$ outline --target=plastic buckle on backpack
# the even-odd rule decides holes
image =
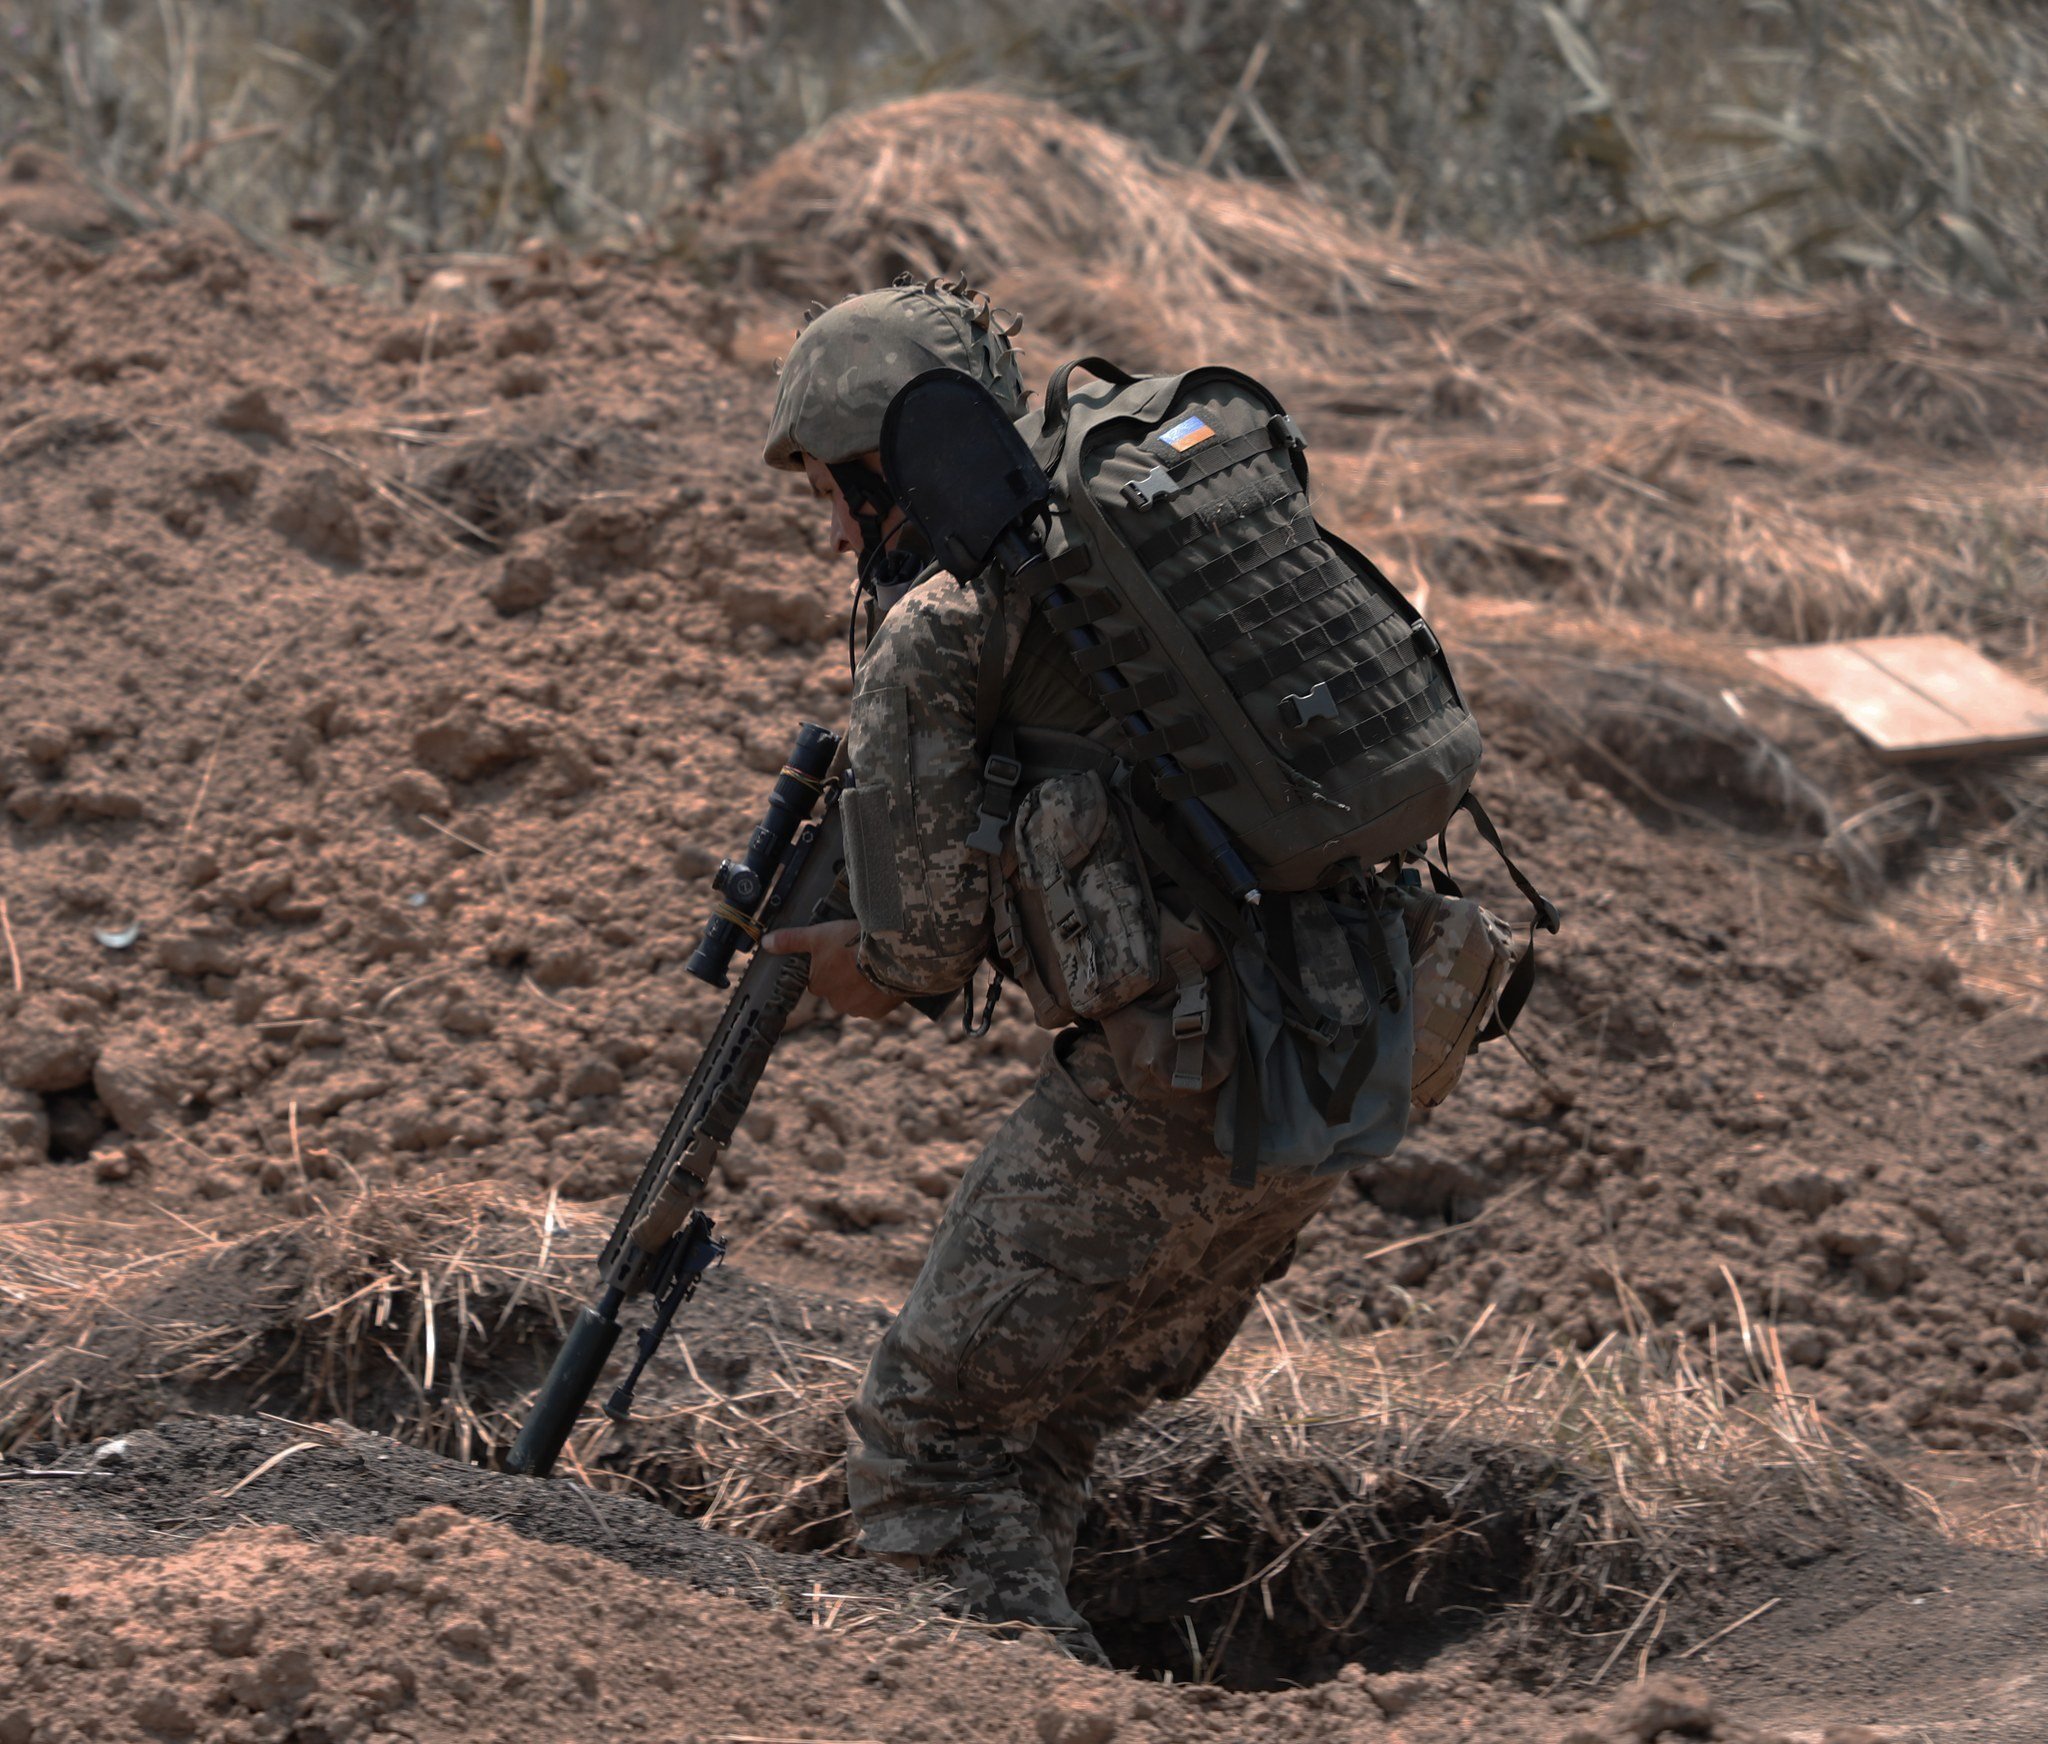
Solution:
[[[1191,959],[1180,955],[1175,960],[1181,979],[1171,1016],[1171,1033],[1175,1043],[1171,1084],[1176,1091],[1191,1092],[1201,1090],[1206,1040],[1211,1024],[1211,1012],[1207,979]]]
[[[1290,1020],[1292,1027],[1314,1039],[1319,1046],[1326,1048],[1334,1047],[1345,1035],[1345,1026],[1336,1020],[1319,1013],[1312,1015],[1303,1012]]]
[[[1149,508],[1161,499],[1175,494],[1180,487],[1164,466],[1156,466],[1141,478],[1125,483],[1123,493],[1133,507],[1141,509]]]
[[[1337,719],[1338,711],[1329,681],[1321,681],[1304,694],[1285,696],[1278,707],[1283,723],[1289,727],[1299,729],[1313,719],[1322,718]]]
[[[1418,619],[1411,632],[1411,638],[1425,657],[1434,657],[1442,652],[1440,639],[1426,622]]]
[[[1088,920],[1075,895],[1070,875],[1062,874],[1057,880],[1044,886],[1044,896],[1052,932],[1059,943],[1070,943],[1087,931]]]
[[[1009,820],[1010,796],[1023,779],[1023,766],[1017,758],[993,752],[985,761],[983,768],[983,803],[978,809],[978,822],[964,844],[971,850],[991,856],[999,856],[1002,850],[1002,832]],[[999,804],[1002,808],[999,812],[988,809],[989,804]]]
[[[1306,442],[1301,430],[1290,415],[1281,412],[1269,420],[1269,429],[1280,443],[1289,449],[1298,450],[1305,448]]]

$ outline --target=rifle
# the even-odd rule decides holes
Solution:
[[[744,1115],[789,1014],[808,986],[809,958],[753,954],[599,1257],[597,1299],[580,1309],[506,1461],[508,1471],[547,1477],[593,1390],[619,1337],[621,1308],[643,1294],[651,1298],[653,1316],[639,1335],[633,1366],[602,1408],[614,1422],[629,1418],[637,1383],[682,1305],[726,1249],[701,1205],[713,1166]],[[726,988],[732,956],[775,926],[800,926],[847,916],[845,860],[838,800],[841,738],[824,727],[804,722],[763,817],[740,860],[722,860],[711,882],[719,898],[686,970],[714,987]],[[823,817],[809,821],[822,800]]]

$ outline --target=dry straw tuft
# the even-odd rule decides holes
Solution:
[[[495,1375],[543,1333],[587,1268],[561,1249],[561,1214],[552,1199],[539,1209],[488,1186],[383,1186],[330,1196],[303,1195],[294,1219],[232,1238],[187,1225],[173,1242],[160,1225],[58,1220],[14,1227],[0,1242],[0,1337],[16,1359],[0,1389],[0,1446],[44,1436],[69,1439],[114,1431],[196,1398],[248,1408],[271,1405],[308,1418],[330,1414],[460,1458],[487,1457],[505,1435],[507,1388]]]
[[[1136,1660],[1244,1682],[1420,1612],[1511,1607],[1531,1632],[1566,1624],[1606,1650],[1656,1588],[1682,1634],[1697,1608],[1691,1573],[1766,1539],[1788,1542],[1917,1505],[1793,1389],[1771,1330],[1742,1311],[1739,1339],[1700,1346],[1638,1328],[1591,1351],[1481,1353],[1480,1327],[1457,1339],[1416,1331],[1340,1339],[1271,1317],[1269,1336],[1238,1351],[1193,1399],[1157,1412],[1105,1448],[1076,1578],[1087,1603]],[[229,1240],[202,1230],[43,1224],[12,1229],[0,1254],[0,1323],[13,1359],[0,1407],[0,1441],[109,1434],[176,1406],[336,1415],[411,1443],[488,1463],[510,1437],[582,1284],[602,1218],[475,1185],[352,1192],[306,1206],[295,1221]],[[734,1534],[788,1550],[826,1550],[847,1544],[843,1412],[861,1355],[783,1344],[732,1393],[699,1373],[716,1343],[682,1330],[627,1441],[595,1419],[569,1449],[564,1469],[599,1485],[631,1487]]]

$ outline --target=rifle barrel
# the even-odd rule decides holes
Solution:
[[[547,1478],[597,1383],[620,1333],[617,1315],[621,1294],[613,1289],[598,1306],[582,1306],[506,1461],[509,1472]]]

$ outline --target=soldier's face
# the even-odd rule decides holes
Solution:
[[[830,504],[830,528],[836,553],[857,555],[863,549],[861,530],[852,510],[828,467],[810,455],[803,455],[803,466],[815,497]],[[891,540],[906,522],[902,509],[893,509],[883,527],[885,539]],[[861,456],[860,461],[880,475],[879,454]]]

